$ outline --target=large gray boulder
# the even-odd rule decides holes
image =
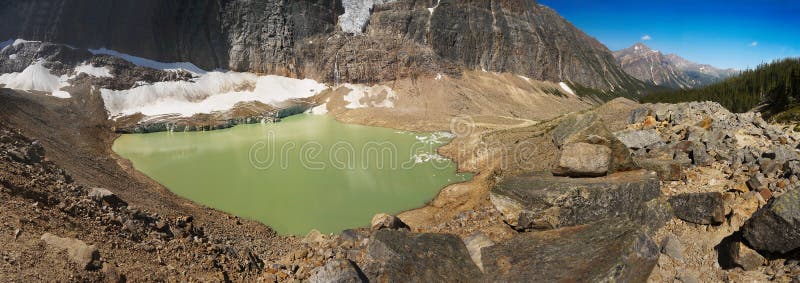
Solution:
[[[660,195],[659,180],[654,172],[639,170],[612,174],[606,177],[596,178],[573,178],[546,176],[534,176],[512,177],[500,182],[491,192],[490,199],[503,216],[505,221],[519,230],[534,229],[549,229],[584,224],[607,218],[624,216],[635,217],[648,217],[646,211],[651,209],[650,201],[655,200]]]
[[[494,282],[645,282],[659,258],[659,248],[638,225],[622,219],[610,219],[590,224],[541,232],[523,233],[504,243],[484,248],[482,258],[487,281]]]
[[[575,113],[568,115],[561,120],[551,132],[553,144],[565,152],[568,145],[578,143],[586,143],[601,146],[605,146],[611,150],[608,171],[611,173],[619,171],[626,171],[636,168],[633,162],[630,150],[612,134],[598,114],[594,112],[587,112],[585,113]]]
[[[554,171],[559,175],[577,177],[594,177],[606,175],[608,173],[611,161],[611,149],[604,145],[598,145],[585,143],[581,143],[566,144],[562,149],[558,164],[558,168]]]
[[[454,235],[429,233],[416,234],[400,230],[378,230],[372,236],[367,247],[366,261],[361,267],[370,282],[471,282],[478,281],[482,276],[481,272],[472,260],[468,251],[461,239]]]
[[[634,149],[640,149],[652,146],[657,145],[663,144],[664,142],[656,130],[652,129],[647,130],[627,130],[613,133],[615,134],[613,135],[629,148]]]
[[[725,222],[725,207],[722,194],[718,192],[710,192],[706,193],[689,193],[672,196],[669,201],[675,216],[682,220],[693,223],[706,225],[711,224],[719,224]]]
[[[481,257],[482,255],[481,251],[483,248],[491,246],[495,244],[487,235],[481,232],[478,232],[463,239],[473,261],[479,268],[479,269],[483,270],[483,266]]]
[[[772,200],[768,204],[757,211],[743,226],[743,235],[751,247],[757,250],[776,253],[786,253],[794,250],[800,248],[800,189],[794,189]]]
[[[311,276],[307,279],[311,283],[350,283],[367,282],[366,278],[362,277],[354,263],[351,262],[345,259],[332,259],[324,265],[313,270]]]

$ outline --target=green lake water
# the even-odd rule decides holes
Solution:
[[[177,194],[202,204],[243,217],[263,222],[280,233],[302,235],[313,229],[328,233],[369,225],[372,216],[379,212],[396,213],[421,206],[431,199],[446,185],[469,180],[470,174],[457,174],[454,163],[435,154],[435,149],[449,141],[449,136],[443,133],[415,133],[341,123],[330,117],[304,114],[287,118],[278,123],[239,126],[229,129],[207,132],[134,134],[124,135],[115,141],[113,150],[121,156],[130,160],[135,168],[159,182]]]

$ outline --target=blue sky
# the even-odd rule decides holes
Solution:
[[[667,53],[675,53],[689,60],[725,68],[747,69],[778,58],[800,57],[800,0],[766,0],[758,1],[728,0],[689,0],[652,1],[610,0],[604,1],[582,0],[539,0],[539,2],[556,10],[569,21],[588,34],[598,39],[612,50],[626,48],[637,42],[642,42],[654,49]]]

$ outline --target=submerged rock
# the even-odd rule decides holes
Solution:
[[[612,219],[590,224],[541,232],[522,233],[507,242],[489,247],[483,249],[482,258],[487,281],[494,282],[645,282],[650,274],[658,259],[659,253],[658,247],[638,225],[623,219]]]
[[[757,250],[778,253],[786,253],[796,249],[800,248],[800,189],[795,189],[775,198],[765,206],[758,210],[743,226],[743,236],[751,246]]]
[[[647,203],[660,195],[659,182],[656,173],[642,170],[628,172],[616,173],[602,178],[576,179],[563,177],[541,176],[513,177],[499,183],[492,191],[490,197],[493,204],[502,214],[506,222],[519,230],[532,229],[550,229],[583,224],[607,218],[624,216],[635,217],[650,217],[645,211],[651,209]]]
[[[366,263],[361,266],[363,271],[371,282],[471,282],[480,280],[482,275],[478,267],[474,264],[464,243],[456,235],[430,233],[416,234],[404,231],[390,230],[378,230],[372,237],[367,248]]]

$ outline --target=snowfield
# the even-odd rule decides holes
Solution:
[[[4,84],[6,88],[29,91],[37,91],[50,92],[53,96],[61,98],[67,98],[71,97],[69,93],[59,90],[63,87],[69,86],[68,80],[71,78],[67,76],[59,77],[51,74],[49,69],[43,66],[43,62],[38,61],[28,67],[19,73],[9,73],[0,75],[0,84]]]
[[[147,67],[160,70],[171,71],[183,70],[197,75],[206,73],[208,72],[189,62],[182,62],[168,63],[160,62],[123,53],[114,50],[110,50],[105,48],[88,50],[93,54],[98,55],[108,55],[121,58],[130,62],[138,66]]]
[[[345,107],[348,109],[354,109],[370,107],[393,108],[396,95],[392,89],[387,86],[381,85],[370,86],[349,84],[345,84],[341,86],[351,90],[348,94],[344,96],[344,100],[349,103]]]
[[[100,78],[105,77],[113,78],[114,77],[111,73],[111,70],[107,67],[95,67],[88,63],[84,63],[75,67],[75,75],[79,74],[84,73],[88,75]]]
[[[575,94],[573,90],[565,83],[564,82],[560,82],[559,84],[562,89],[569,94],[574,96]]]
[[[250,73],[226,72],[209,72],[191,81],[158,82],[153,84],[140,86],[127,90],[116,90],[101,89],[101,95],[105,103],[106,108],[113,118],[140,113],[149,116],[168,114],[178,114],[184,116],[191,116],[195,114],[228,110],[240,102],[256,101],[273,105],[293,99],[311,97],[328,88],[327,86],[310,79],[296,79],[278,76],[260,76]]]

